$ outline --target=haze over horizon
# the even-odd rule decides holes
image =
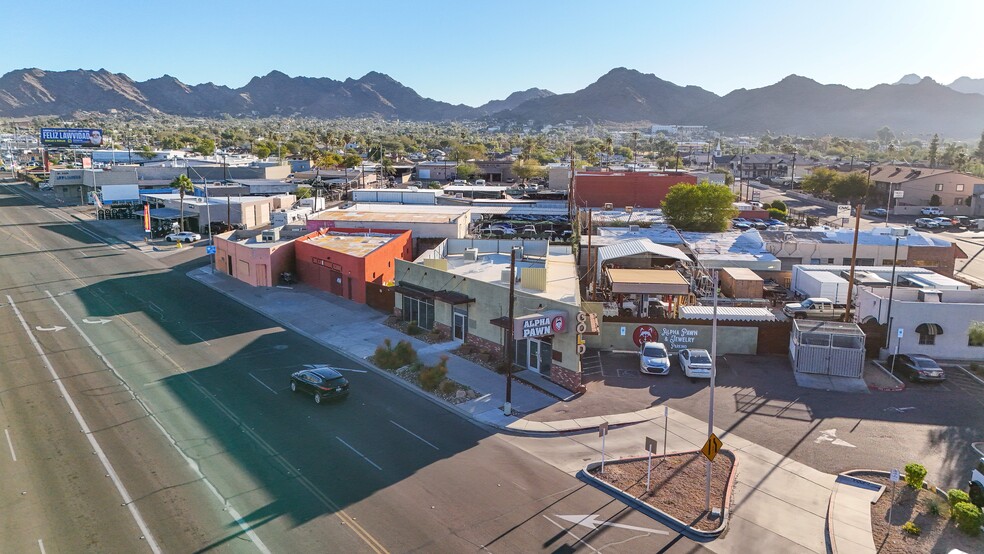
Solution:
[[[984,16],[984,2],[953,0],[932,11],[916,0],[853,2],[833,0],[821,8],[769,0],[755,0],[739,7],[717,0],[706,1],[699,11],[682,5],[617,0],[601,4],[580,0],[561,3],[524,3],[517,0],[461,4],[445,0],[432,0],[412,12],[401,2],[381,0],[371,7],[293,0],[272,5],[249,0],[228,4],[173,0],[163,12],[158,5],[110,0],[96,4],[51,2],[40,19],[37,8],[18,3],[4,10],[10,21],[33,23],[7,25],[7,53],[0,65],[0,73],[32,67],[53,71],[103,68],[142,81],[168,74],[190,85],[208,82],[237,88],[273,70],[303,77],[358,78],[371,71],[383,72],[427,98],[476,106],[534,86],[562,94],[582,89],[615,67],[628,67],[683,86],[695,85],[722,96],[736,89],[765,87],[793,73],[822,83],[864,88],[897,81],[910,72],[947,84],[960,77],[984,78],[984,37],[975,26]],[[905,36],[916,25],[940,39],[914,42]],[[92,21],[85,33],[79,33],[79,21]],[[79,34],[77,46],[68,37]]]

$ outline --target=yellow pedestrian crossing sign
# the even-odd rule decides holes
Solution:
[[[701,452],[708,460],[713,461],[719,451],[723,445],[722,441],[714,434],[712,433],[703,447],[702,446]]]

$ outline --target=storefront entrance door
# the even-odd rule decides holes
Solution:
[[[467,335],[467,313],[455,312],[453,314],[453,337],[455,341],[463,342]]]

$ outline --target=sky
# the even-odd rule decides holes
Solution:
[[[615,67],[628,67],[680,85],[695,85],[721,95],[740,88],[760,88],[794,73],[824,83],[865,89],[913,73],[947,84],[961,76],[984,78],[984,0],[822,0],[748,1],[568,0],[415,0],[337,1],[171,0],[164,2],[102,0],[86,2],[52,0],[45,2],[13,2],[2,8],[0,74],[32,66],[47,70],[104,69],[141,81],[167,74],[189,84],[211,82],[236,88],[275,69],[291,76],[357,78],[373,70],[385,73],[428,98],[476,106],[534,86],[562,94],[582,89]]]

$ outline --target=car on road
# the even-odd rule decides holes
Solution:
[[[920,214],[927,216],[942,216],[943,212],[942,208],[938,207],[925,207],[920,210]]]
[[[645,342],[640,350],[640,371],[647,374],[668,375],[670,367],[670,362],[666,347],[663,343],[657,342]]]
[[[678,360],[683,371],[686,376],[692,378],[710,378],[712,370],[712,363],[709,352],[703,349],[683,349],[678,354]]]
[[[176,242],[180,243],[185,242],[195,242],[200,240],[203,238],[200,234],[192,232],[180,232],[168,234],[164,239],[168,242]]]
[[[888,213],[885,208],[876,208],[867,210],[867,214],[878,217],[885,217]]]
[[[325,366],[302,370],[292,374],[290,380],[290,391],[311,394],[316,404],[320,404],[325,400],[344,397],[348,395],[350,385],[348,381],[337,369]]]
[[[924,228],[933,229],[939,228],[938,222],[933,218],[919,218],[914,221],[916,227],[920,228]]]
[[[911,381],[924,381],[941,382],[946,380],[946,376],[944,371],[935,360],[925,355],[919,354],[901,354],[897,355],[890,355],[886,363],[886,367],[906,377]]]

